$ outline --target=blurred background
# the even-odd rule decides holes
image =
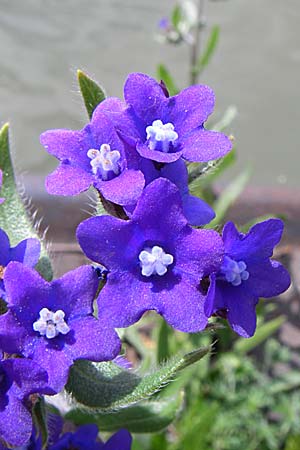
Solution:
[[[174,0],[25,0],[0,0],[0,122],[11,121],[12,138],[18,167],[27,173],[44,176],[56,166],[56,161],[48,155],[39,144],[39,133],[50,128],[81,128],[87,119],[77,87],[75,70],[81,68],[96,79],[105,89],[108,95],[121,96],[124,80],[129,72],[140,71],[155,76],[157,63],[164,62],[182,88],[188,85],[187,70],[188,58],[185,46],[160,45],[155,36],[160,18],[169,15],[175,4]],[[263,187],[277,187],[282,184],[289,188],[298,187],[300,159],[299,145],[300,97],[299,81],[300,71],[300,2],[296,0],[226,0],[207,2],[207,30],[214,24],[220,25],[220,39],[217,50],[200,80],[215,89],[217,102],[214,119],[218,120],[228,105],[236,105],[238,114],[229,131],[235,135],[238,148],[238,169],[250,163],[253,167],[252,185]],[[37,188],[43,189],[43,181],[37,183]]]

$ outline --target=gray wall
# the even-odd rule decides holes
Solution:
[[[141,71],[154,75],[157,62],[164,61],[183,86],[187,84],[186,69],[187,56],[184,48],[172,48],[158,44],[154,39],[155,28],[159,18],[169,12],[175,1],[167,0],[0,0],[0,122],[10,120],[13,134],[13,143],[17,165],[28,173],[45,174],[56,166],[56,162],[44,152],[39,143],[39,133],[50,128],[79,128],[84,125],[86,117],[75,81],[75,68],[82,68],[95,77],[106,89],[109,95],[122,95],[122,84],[128,72]],[[299,136],[300,115],[299,111],[300,95],[299,91],[300,71],[300,0],[229,0],[220,2],[209,2],[208,13],[208,25],[220,24],[222,32],[220,44],[212,63],[203,76],[202,81],[214,88],[217,98],[215,118],[219,118],[228,104],[237,104],[239,114],[230,130],[236,137],[239,151],[239,168],[250,162],[254,167],[253,184],[272,186],[283,182],[290,186],[297,186],[300,167]]]

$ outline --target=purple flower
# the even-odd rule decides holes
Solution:
[[[159,20],[158,24],[158,28],[163,31],[169,31],[172,27],[172,25],[168,17],[163,17]]]
[[[11,262],[6,270],[4,280],[8,301],[8,311],[0,317],[0,346],[5,352],[21,354],[38,362],[48,372],[50,385],[54,392],[60,391],[67,381],[69,368],[75,359],[89,359],[95,361],[111,360],[118,354],[120,345],[118,337],[112,328],[106,326],[93,317],[93,301],[98,285],[98,278],[93,268],[89,266],[82,266],[49,283],[44,280],[38,273],[17,262]]]
[[[165,164],[158,169],[153,162],[142,157],[140,163],[140,168],[144,174],[146,185],[147,185],[154,180],[161,177],[169,180],[177,186],[180,191],[184,214],[189,224],[195,226],[200,226],[209,223],[215,216],[213,209],[205,202],[199,198],[189,194],[188,181],[188,173],[187,168],[183,160],[179,160],[169,164]],[[126,210],[129,214],[132,213],[133,209],[127,208]]]
[[[68,433],[64,434],[61,438],[55,445],[51,446],[49,450],[69,450],[73,449],[82,450],[130,450],[131,446],[132,439],[130,433],[126,430],[121,430],[115,434],[105,443],[97,441],[98,433],[98,429],[96,425],[92,424],[80,426],[75,433]]]
[[[85,450],[98,450],[102,449],[102,444],[96,441],[98,434],[98,429],[96,425],[92,424],[80,426],[74,434],[70,432],[65,434],[61,437],[57,443],[50,447],[50,450],[66,450],[70,449]]]
[[[240,233],[231,221],[225,225],[223,231],[223,238],[225,249],[225,255],[220,270],[211,277],[211,284],[205,307],[206,313],[208,317],[215,313],[226,317],[235,332],[244,337],[252,337],[256,328],[256,316],[255,307],[260,297],[273,297],[285,291],[290,286],[290,277],[285,268],[278,262],[270,259],[273,253],[273,249],[280,241],[283,230],[283,222],[278,219],[270,219],[253,226],[247,234]]]
[[[47,372],[37,365],[36,362],[26,359],[21,359],[8,359],[0,361],[0,437],[9,444],[15,446],[19,446],[25,444],[30,438],[32,427],[32,419],[26,403],[29,396],[34,393],[46,394],[50,392],[47,385],[48,379]]]
[[[38,240],[33,238],[26,239],[22,241],[15,247],[10,247],[9,239],[6,233],[0,227],[0,298],[6,299],[4,283],[3,279],[7,264],[11,261],[17,261],[21,262],[25,265],[30,267],[34,267],[37,263],[39,259],[40,253],[40,244]]]
[[[126,327],[137,321],[146,310],[154,310],[163,316],[168,323],[179,330],[189,332],[199,331],[207,325],[207,319],[204,312],[205,295],[199,285],[202,278],[219,269],[223,254],[223,245],[220,236],[212,230],[194,230],[188,224],[183,214],[180,194],[175,185],[165,179],[161,178],[154,181],[146,187],[130,220],[126,221],[107,216],[93,217],[80,224],[77,230],[77,238],[85,254],[91,259],[104,265],[109,270],[107,281],[100,294],[98,301],[102,316],[116,327]]]
[[[1,169],[0,172],[0,190],[1,190],[3,175]],[[0,198],[0,204],[4,202],[5,199],[4,198]]]
[[[134,73],[128,76],[124,88],[124,96],[126,105],[120,100],[116,98],[108,98],[98,106],[98,112],[105,112],[110,118],[125,142],[135,148],[142,157],[161,163],[171,163],[182,157],[188,161],[201,162],[217,159],[223,156],[230,151],[232,145],[227,136],[218,132],[206,130],[203,125],[214,108],[214,93],[208,86],[202,85],[191,86],[174,96],[168,97],[160,84],[152,78],[144,74]]]
[[[135,203],[144,188],[144,178],[141,172],[136,170],[136,158],[133,152],[128,153],[128,146],[121,141],[115,131],[109,118],[102,113],[96,110],[93,115],[91,122],[81,130],[77,131],[60,129],[46,131],[41,136],[41,142],[48,152],[60,160],[60,166],[46,178],[46,188],[50,194],[59,195],[75,195],[86,190],[92,185],[98,189],[105,199],[120,205],[129,205]]]
[[[123,429],[122,429],[118,431],[118,432],[111,436],[109,440],[100,447],[101,450],[130,450],[131,448],[132,438],[130,434],[127,430]]]

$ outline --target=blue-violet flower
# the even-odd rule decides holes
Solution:
[[[8,444],[12,446],[20,446],[26,443],[30,438],[32,427],[32,419],[28,408],[30,401],[27,406],[28,397],[34,393],[47,394],[51,392],[48,386],[48,373],[35,362],[28,359],[17,358],[15,359],[8,359],[0,361],[0,437]]]
[[[49,378],[49,384],[54,392],[60,392],[67,380],[69,368],[75,359],[89,359],[95,361],[111,360],[119,353],[120,343],[117,335],[113,329],[97,320],[93,315],[93,301],[98,285],[98,278],[94,269],[89,266],[82,266],[49,283],[44,280],[37,272],[17,262],[11,262],[6,269],[4,280],[8,302],[8,311],[0,317],[0,346],[6,353],[17,353],[33,359],[47,371]]]
[[[47,177],[46,186],[48,193],[56,195],[75,195],[86,190],[92,185],[98,189],[105,199],[120,205],[129,205],[136,202],[144,187],[144,178],[142,173],[136,169],[136,159],[133,152],[128,152],[128,146],[122,142],[114,130],[112,123],[107,116],[96,110],[93,115],[90,123],[81,130],[75,131],[64,129],[50,130],[43,133],[40,139],[46,150],[60,160],[60,165],[54,172]]]
[[[126,327],[137,321],[146,310],[154,310],[161,314],[170,325],[182,331],[195,332],[204,328],[208,322],[204,310],[205,295],[200,286],[201,279],[220,269],[223,253],[223,246],[221,238],[214,230],[196,230],[191,228],[183,214],[181,196],[176,186],[166,179],[160,178],[147,185],[130,220],[126,221],[107,216],[92,217],[80,224],[77,230],[77,238],[85,254],[92,260],[104,265],[108,270],[107,281],[100,294],[98,300],[100,315],[116,327]]]
[[[37,263],[39,259],[40,253],[40,244],[38,240],[34,238],[29,238],[22,241],[15,247],[11,247],[9,239],[6,233],[0,227],[0,298],[6,300],[5,289],[3,280],[6,268],[10,261],[18,261],[29,267],[34,267]]]
[[[219,132],[206,130],[203,124],[214,110],[214,92],[206,85],[196,85],[188,87],[175,96],[168,97],[163,87],[154,79],[142,73],[131,73],[125,82],[124,91],[125,104],[118,98],[108,98],[99,105],[97,114],[105,112],[113,122],[124,141],[136,149],[142,157],[161,163],[171,163],[182,157],[188,161],[201,162],[217,159],[223,156],[231,150],[232,145],[228,137]]]
[[[286,269],[278,262],[270,259],[273,253],[273,249],[280,241],[283,230],[283,222],[278,219],[270,219],[253,226],[247,234],[240,233],[231,221],[225,225],[223,231],[223,238],[225,249],[224,259],[218,272],[211,276],[211,283],[205,307],[208,318],[214,313],[226,316],[233,330],[240,335],[247,338],[253,336],[256,328],[256,314],[255,309],[260,297],[273,297],[285,291],[290,286],[290,277]]]

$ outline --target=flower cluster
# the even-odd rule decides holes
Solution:
[[[86,256],[104,268],[99,281],[99,268],[88,265],[80,267],[51,282],[46,281],[34,268],[38,262],[40,249],[39,242],[30,238],[11,248],[6,233],[0,229],[0,294],[6,305],[6,312],[0,316],[0,351],[5,352],[0,362],[0,438],[11,446],[30,445],[34,448],[41,448],[40,439],[35,430],[30,413],[36,397],[45,394],[52,395],[62,390],[67,381],[70,367],[78,358],[101,362],[114,359],[120,351],[120,340],[114,329],[131,326],[147,311],[154,310],[176,329],[185,332],[198,332],[204,329],[213,314],[227,318],[233,330],[242,336],[249,337],[255,333],[256,319],[255,307],[260,297],[272,297],[287,289],[290,281],[287,271],[277,262],[270,259],[274,248],[281,238],[283,223],[275,218],[253,226],[246,235],[240,233],[231,222],[226,224],[222,236],[213,229],[192,227],[210,223],[215,213],[202,199],[189,195],[187,162],[205,162],[221,158],[231,150],[231,142],[225,134],[205,129],[204,124],[214,108],[214,94],[209,87],[202,85],[191,86],[171,98],[165,87],[147,75],[135,73],[128,76],[124,89],[124,101],[109,97],[97,106],[90,122],[81,130],[50,130],[42,134],[41,141],[47,151],[60,161],[59,167],[46,179],[47,192],[57,195],[75,195],[93,186],[107,209],[113,211],[115,216],[105,215],[89,218],[78,226],[77,239]],[[131,436],[123,429],[104,444],[97,440],[98,431],[95,425],[78,428],[76,433],[60,434],[50,449],[55,450],[69,448],[115,450],[130,450]],[[97,319],[92,307],[97,300]]]

